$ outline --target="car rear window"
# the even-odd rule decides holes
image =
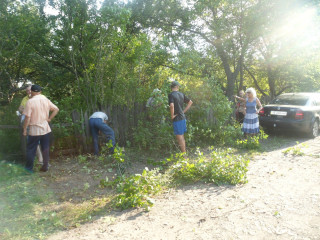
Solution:
[[[281,96],[281,95],[275,99],[271,102],[272,104],[285,105],[293,105],[302,106],[306,105],[307,102],[309,98],[310,97],[298,95],[293,95]]]

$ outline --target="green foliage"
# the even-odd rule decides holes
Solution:
[[[147,117],[143,116],[144,119],[139,120],[138,125],[134,130],[133,137],[133,144],[140,149],[144,149],[157,150],[165,149],[169,150],[173,148],[173,143],[174,137],[173,133],[172,124],[168,119],[169,114],[168,107],[168,97],[166,93],[167,89],[165,89],[166,85],[164,85],[163,89],[158,91],[155,90],[151,95],[147,103]]]
[[[133,143],[135,147],[136,145],[139,149],[159,150],[171,150],[173,147],[173,142],[175,139],[173,133],[172,125],[166,122],[162,123],[155,123],[151,121],[139,121],[138,126],[135,128],[133,136]]]
[[[283,151],[281,152],[284,153],[286,155],[290,154],[294,156],[304,156],[305,154],[302,149],[302,147],[306,147],[308,145],[304,144],[299,144],[299,142],[297,142],[295,143],[299,146],[296,146],[290,147]]]
[[[209,182],[213,182],[217,184],[231,184],[233,185],[247,182],[246,176],[247,168],[249,161],[240,155],[233,154],[231,150],[212,150],[210,159],[206,159],[203,154],[203,153],[197,150],[197,158],[192,160],[193,159],[185,158],[182,154],[178,155],[168,160],[174,162],[169,169],[169,173],[172,178],[180,183],[188,182],[188,183],[200,181]]]
[[[252,136],[248,135],[245,139],[238,139],[236,142],[236,146],[239,148],[251,150],[255,150],[260,149],[260,141],[268,138],[268,135],[262,130],[259,131],[261,132],[257,135]]]
[[[224,151],[219,151],[217,150],[212,152],[211,156],[213,160],[212,161],[212,165],[211,167],[212,171],[211,173],[212,177],[212,181],[218,184],[223,183],[231,184],[233,185],[241,183],[247,183],[247,178],[246,174],[248,170],[247,168],[250,161],[241,155],[232,153],[230,150]]]
[[[105,144],[106,145],[101,148],[100,154],[98,157],[98,159],[102,161],[106,160],[110,160],[110,157],[118,163],[124,163],[125,161],[125,152],[123,147],[119,147],[119,146],[117,143],[114,147],[114,153],[112,154],[110,154],[110,148],[112,148],[113,147],[112,140],[109,140],[109,142]]]
[[[81,155],[77,156],[77,158],[80,164],[82,164],[87,163],[88,157],[87,155]]]
[[[164,188],[171,186],[175,186],[178,184],[192,183],[200,181],[205,182],[212,182],[216,184],[231,184],[233,185],[247,182],[246,176],[247,168],[249,161],[241,155],[234,154],[231,149],[219,150],[211,148],[212,151],[208,159],[198,148],[196,154],[198,155],[193,159],[186,158],[185,154],[181,153],[178,153],[161,162],[161,174],[157,168],[151,171],[145,169],[142,174],[137,174],[126,177],[123,176],[119,177],[114,181],[109,181],[108,178],[100,180],[100,187],[112,187],[116,186],[119,194],[113,201],[116,207],[123,209],[135,207],[142,207],[148,210],[153,204],[153,200],[150,198],[160,192]]]
[[[235,125],[229,124],[218,126],[214,128],[201,128],[201,125],[196,127],[194,127],[194,136],[196,140],[196,142],[211,143],[215,143],[216,145],[225,146],[234,146],[235,141],[243,136],[242,135],[241,127],[238,123],[233,124]]]
[[[47,33],[44,20],[40,15],[37,8],[32,1],[1,1],[0,8],[0,75],[0,103],[7,104],[11,102],[13,97],[19,88],[19,83],[25,83],[29,80],[38,81],[40,75],[44,74],[44,69],[43,65],[48,65],[44,59],[37,53],[36,46],[42,45],[44,41],[44,37]]]
[[[239,125],[233,123],[230,119],[232,112],[231,102],[229,102],[221,89],[216,87],[218,83],[211,79],[202,79],[203,84],[200,86],[193,86],[192,99],[196,104],[192,108],[190,112],[190,123],[191,121],[190,131],[193,135],[193,142],[200,142],[223,145],[225,144],[230,145],[241,135],[241,130]],[[189,131],[189,125],[188,127],[188,133]],[[192,142],[188,143],[192,145]]]
[[[16,115],[16,111],[17,111],[19,106],[22,99],[22,95],[18,97],[13,99],[13,100],[10,105],[4,106],[0,106],[0,125],[9,125],[18,127],[16,128],[1,128],[0,131],[0,153],[10,154],[15,153],[20,153],[21,148],[20,141],[20,129],[18,128],[20,124],[20,118]]]
[[[143,174],[138,174],[125,178],[117,184],[117,189],[120,193],[114,200],[115,206],[121,209],[124,209],[136,207],[144,207],[147,211],[151,205],[153,207],[154,201],[151,197],[161,191],[162,187],[160,183],[160,176],[156,170],[150,171],[146,169],[141,173]]]

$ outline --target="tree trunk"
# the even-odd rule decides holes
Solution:
[[[275,82],[275,77],[273,73],[272,68],[270,64],[268,64],[267,69],[268,81],[270,94],[269,95],[272,100],[276,95]]]
[[[244,79],[243,78],[244,74],[243,59],[242,57],[240,60],[240,78],[238,91],[243,90],[243,83]]]
[[[234,91],[235,87],[236,77],[234,73],[227,73],[227,81],[226,96],[227,96],[229,100],[232,100],[233,99]]]

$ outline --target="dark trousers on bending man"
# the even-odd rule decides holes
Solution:
[[[111,154],[113,154],[114,150],[115,142],[115,137],[114,132],[111,127],[110,127],[100,118],[90,118],[89,121],[89,123],[93,140],[94,149],[94,153],[95,155],[99,155],[99,150],[98,141],[99,131],[100,131],[107,137],[107,141],[112,140],[112,143],[113,147],[109,149]]]

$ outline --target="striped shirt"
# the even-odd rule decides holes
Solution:
[[[26,106],[23,112],[23,114],[30,118],[29,127],[29,135],[32,136],[37,136],[44,135],[52,131],[48,123],[49,113],[51,111],[58,109],[58,107],[52,103],[49,99],[42,95],[36,95],[27,101]]]

